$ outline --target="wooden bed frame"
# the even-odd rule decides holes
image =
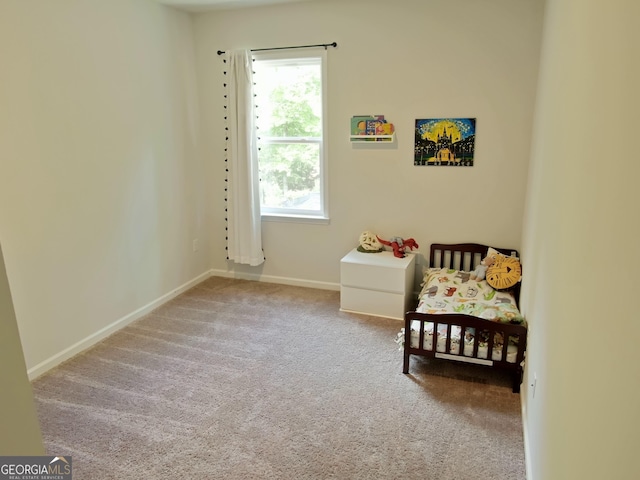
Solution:
[[[418,355],[484,365],[511,372],[513,381],[513,392],[519,394],[523,371],[522,365],[526,351],[527,327],[523,325],[500,323],[462,314],[429,314],[410,311],[405,314],[404,341],[404,358],[403,373],[409,374],[410,355]],[[465,355],[463,345],[461,345],[457,354],[441,353],[436,351],[437,345],[436,335],[432,343],[432,349],[424,349],[425,323],[434,322],[434,332],[439,325],[447,325],[446,334],[446,351],[450,352],[452,325],[461,326],[463,338],[467,327],[489,332],[488,359],[478,358],[479,335],[474,336],[473,352],[472,356]],[[429,267],[446,268],[468,271],[473,271],[487,253],[488,246],[472,243],[462,244],[431,244]],[[515,363],[507,362],[507,348],[502,348],[501,360],[489,360],[493,355],[493,340],[496,333],[502,334],[505,341],[510,337],[518,338],[518,346]],[[411,326],[414,321],[420,321],[419,340],[417,347],[411,347]],[[503,254],[518,256],[518,251],[511,249],[495,248]],[[520,284],[518,283],[511,291],[519,303]]]

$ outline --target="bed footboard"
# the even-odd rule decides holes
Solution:
[[[513,392],[518,394],[522,378],[522,365],[526,350],[527,326],[494,322],[472,316],[457,314],[430,314],[408,311],[405,315],[404,340],[404,358],[403,373],[409,374],[410,355],[418,355],[484,365],[512,372]]]

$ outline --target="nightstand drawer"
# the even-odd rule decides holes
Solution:
[[[340,304],[340,310],[371,315],[400,319],[404,319],[404,314],[407,310],[408,298],[402,293],[391,293],[343,286],[341,289]]]

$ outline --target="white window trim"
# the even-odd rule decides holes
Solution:
[[[326,224],[330,221],[328,196],[329,192],[328,183],[328,155],[327,150],[328,112],[327,89],[327,48],[307,48],[298,51],[284,50],[253,52],[253,58],[258,61],[263,60],[274,60],[281,59],[286,60],[298,58],[320,58],[322,76],[321,80],[322,104],[322,122],[323,136],[319,139],[320,159],[319,169],[320,173],[321,209],[319,213],[296,212],[284,210],[280,211],[274,209],[261,213],[262,221]]]

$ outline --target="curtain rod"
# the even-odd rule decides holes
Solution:
[[[337,47],[337,42],[327,44],[305,45],[298,46],[280,47],[270,48],[252,49],[251,52],[266,51],[276,50],[289,49],[306,48],[319,47],[323,47],[327,50],[327,47]],[[221,55],[225,53],[225,51],[219,50],[217,52],[218,55]]]

